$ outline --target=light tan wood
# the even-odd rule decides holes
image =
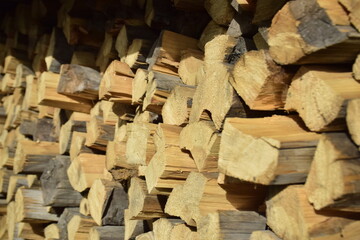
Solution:
[[[60,238],[59,229],[57,224],[54,223],[49,225],[44,229],[44,234],[46,239],[50,240],[54,239],[58,239]]]
[[[200,48],[203,52],[204,51],[206,43],[207,43],[212,40],[217,36],[222,35],[226,33],[226,28],[217,24],[214,20],[211,20],[207,25],[203,31],[199,40],[198,44],[199,50]]]
[[[14,235],[16,222],[16,212],[15,214],[16,209],[15,205],[15,201],[11,201],[7,206],[6,224],[7,226],[8,239],[14,239]]]
[[[352,67],[353,73],[353,75],[355,79],[359,81],[360,79],[360,53],[356,59],[355,63],[353,65],[353,69]]]
[[[91,187],[93,183],[96,179],[101,178],[109,180],[113,180],[111,174],[106,170],[105,163],[105,155],[100,155],[88,153],[80,153],[72,162],[70,166],[67,171],[68,176],[71,184],[75,190],[81,192]]]
[[[85,216],[90,216],[89,202],[87,198],[85,197],[83,197],[80,203],[79,210],[80,213]]]
[[[153,230],[155,239],[160,239],[164,240],[167,239],[171,239],[171,233],[174,227],[178,225],[180,225],[184,223],[181,219],[176,219],[160,218],[153,223]]]
[[[358,1],[354,0],[340,0],[339,2],[350,12],[349,16],[350,20],[351,23],[356,27],[359,32],[360,30],[360,16],[359,18],[360,10],[360,5]]]
[[[246,118],[228,118],[225,123],[221,138],[219,157],[219,171],[225,174],[246,181],[263,184],[284,184],[304,182],[308,173],[320,135],[309,131],[305,130],[299,118],[283,116],[272,116],[274,117],[245,119]]]
[[[76,111],[81,112],[89,113],[91,108],[93,104],[88,100],[79,99],[72,97],[71,98],[57,93],[57,87],[59,82],[60,76],[59,74],[49,72],[45,72],[41,74],[38,85],[38,104],[46,106],[62,108],[63,109]]]
[[[12,87],[15,80],[15,75],[10,73],[6,73],[1,80],[1,92],[9,92],[13,91]]]
[[[147,85],[149,81],[148,75],[149,73],[149,71],[142,69],[138,69],[133,80],[132,89],[132,103],[140,103],[144,100],[143,99],[145,96]]]
[[[308,201],[304,187],[300,185],[292,185],[294,186],[289,186],[279,193],[272,196],[266,203],[267,224],[281,239],[286,240],[314,239],[319,240],[329,239],[333,240],[342,238],[351,240],[353,239],[357,239],[359,235],[359,221],[339,216],[333,216],[327,212],[316,211]]]
[[[353,141],[359,146],[360,146],[360,128],[359,121],[356,120],[359,119],[360,115],[360,99],[352,99],[347,103],[346,114],[346,121],[348,129],[349,132]]]
[[[86,137],[85,145],[91,148],[97,149],[102,151],[106,151],[106,149],[108,142],[114,140],[114,134],[115,128],[114,126],[105,124],[102,118],[103,117],[93,116],[90,121],[86,123],[87,134]]]
[[[251,240],[281,240],[276,234],[269,230],[265,230],[261,231],[255,231],[251,234],[250,239]]]
[[[124,218],[125,216],[124,223],[125,227],[124,234],[124,239],[129,240],[129,239],[133,239],[137,236],[145,232],[145,224],[143,220],[131,220],[130,216],[129,215],[129,209],[125,209],[124,212]]]
[[[86,132],[86,121],[77,121],[70,118],[66,123],[62,125],[60,129],[59,140],[59,154],[63,154],[70,151],[72,135],[74,131],[79,132]]]
[[[90,231],[91,228],[97,226],[94,220],[90,217],[85,216],[81,215],[74,215],[69,221],[67,225],[68,237],[69,240],[88,240],[89,235]]]
[[[86,133],[82,132],[78,132],[74,131],[72,134],[70,150],[69,153],[71,161],[73,161],[77,156],[80,152],[86,151],[90,152],[92,150],[90,150],[86,147],[85,146],[86,137]]]
[[[38,180],[36,175],[25,175],[15,174],[17,175],[10,176],[9,181],[6,198],[7,203],[8,202],[12,201],[19,188],[22,187],[30,188],[34,185],[38,185],[37,179]]]
[[[345,125],[336,125],[336,120],[345,118],[345,111],[342,109],[345,107],[346,101],[352,99],[360,97],[360,84],[352,78],[351,73],[334,67],[320,67],[312,66],[306,67],[304,66],[299,70],[294,78],[288,91],[285,107],[288,110],[296,110],[304,121],[307,127],[313,131],[319,131],[327,127],[334,130],[340,129],[344,129]],[[332,122],[334,126],[331,126]]]
[[[188,49],[181,52],[181,60],[179,64],[178,72],[179,76],[183,82],[183,83],[187,85],[191,85],[195,86],[199,84],[198,83],[196,76],[198,71],[200,67],[201,68],[203,64],[203,60],[204,56],[202,52],[197,50],[192,50]]]
[[[26,78],[26,89],[23,102],[22,105],[22,110],[38,110],[37,93],[37,78],[31,75],[28,75]]]
[[[324,209],[331,209],[343,211],[360,212],[360,204],[357,198],[359,191],[357,184],[360,180],[360,164],[359,166],[360,153],[357,146],[349,139],[346,133],[330,133],[328,134],[323,134],[315,153],[314,159],[305,185],[309,201],[313,204],[316,210]]]
[[[231,6],[229,1],[223,0],[219,1],[215,0],[204,0],[204,6],[207,11],[211,17],[217,24],[226,26],[229,25],[234,16],[235,12],[235,9]]]
[[[31,223],[23,222],[19,222],[21,223],[17,223],[17,236],[18,238],[27,239],[37,239],[41,240],[45,239],[44,230],[45,224]]]
[[[136,240],[155,240],[155,237],[153,231],[149,231],[151,232],[144,233],[140,235],[139,234],[136,238]]]

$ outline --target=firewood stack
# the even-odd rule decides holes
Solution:
[[[111,239],[164,240],[249,240],[360,239],[360,2],[356,0],[147,0],[48,0],[10,1],[2,1],[0,39],[0,95],[0,239],[32,239],[107,240]]]

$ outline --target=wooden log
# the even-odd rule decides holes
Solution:
[[[34,221],[42,223],[47,223],[57,221],[59,219],[57,215],[48,212],[46,207],[44,207],[44,203],[42,197],[42,191],[38,189],[33,189],[19,188],[16,194],[15,198],[16,220],[18,222],[22,221],[26,222],[27,221],[34,222]]]
[[[69,156],[63,156],[59,155],[49,161],[48,165],[45,169],[40,179],[43,193],[44,204],[48,206],[57,207],[75,207],[79,206],[82,197],[78,192],[73,189],[70,183],[66,172],[71,163]]]
[[[208,0],[204,0],[204,6],[207,11],[212,18],[217,24],[227,26],[229,25],[231,21],[234,17],[235,11],[233,7],[231,6],[229,1],[220,1]]]
[[[357,56],[359,57],[357,57],[352,69],[354,78],[359,81],[360,79],[360,55]]]
[[[359,174],[360,168],[359,163],[360,153],[357,146],[350,140],[346,133],[331,133],[323,135],[316,150],[313,162],[306,183],[306,190],[309,200],[313,205],[316,210],[329,209],[343,211],[360,212],[359,193],[356,186],[360,179]]]
[[[82,66],[73,64],[62,64],[60,72],[60,77],[57,88],[57,92],[61,94],[71,96],[93,100],[97,100],[98,98],[99,87],[101,78],[99,72],[89,67]]]
[[[44,229],[46,225],[44,224],[33,223],[19,222],[21,223],[17,223],[17,232],[16,237],[22,239],[45,239]]]
[[[149,231],[151,232],[144,233],[140,235],[139,234],[136,238],[136,240],[155,240],[155,237],[153,231]]]
[[[105,156],[96,154],[88,153],[80,153],[71,163],[71,164],[67,170],[67,174],[70,182],[73,188],[78,191],[81,192],[91,187],[94,181],[98,178],[102,178],[108,180],[112,180],[111,174],[106,170],[105,161]]]
[[[226,210],[224,211],[218,211],[214,213],[211,213],[201,218],[197,226],[200,239],[220,239],[218,240],[227,239],[249,239],[253,231],[264,230],[266,226],[266,218],[262,216],[255,212],[251,211]]]
[[[360,37],[357,31],[351,27],[349,19],[345,10],[338,1],[334,1],[327,3],[317,0],[309,0],[305,1],[299,0],[289,2],[274,16],[268,35],[269,39],[270,55],[277,63],[285,65],[290,64],[330,63],[352,63],[355,59],[358,53],[351,50],[359,48],[360,41]],[[346,28],[346,31],[341,30]]]
[[[90,121],[86,123],[86,126],[87,132],[85,145],[91,148],[97,149],[102,151],[106,151],[106,149],[108,142],[114,140],[114,133],[115,127],[110,125],[104,124],[102,119],[99,117],[94,116]]]
[[[126,193],[120,183],[113,181],[106,180],[102,179],[95,180],[90,189],[88,196],[89,207],[90,213],[93,219],[97,224],[102,226],[109,225],[113,225],[117,226],[124,225],[124,209],[126,209],[128,205],[128,198]]]
[[[117,54],[114,44],[115,46],[115,37],[108,33],[105,33],[105,35],[103,43],[98,53],[95,64],[99,69],[101,73],[104,73],[110,62],[116,59],[117,55]]]
[[[71,161],[73,161],[77,156],[80,152],[86,152],[91,153],[92,151],[91,149],[85,146],[86,136],[87,133],[82,132],[78,132],[74,131],[72,134],[70,150],[69,153]]]
[[[215,127],[213,123],[206,121],[200,121],[189,124],[182,129],[180,136],[180,147],[189,151],[195,162],[199,172],[218,172],[218,161],[220,145],[220,140],[221,138],[217,132]]]
[[[179,64],[178,74],[182,81],[187,85],[198,85],[197,77],[197,73],[199,70],[203,65],[203,58],[204,56],[202,52],[193,50],[183,50],[182,53],[181,60]]]
[[[90,216],[89,202],[87,198],[85,197],[83,197],[80,202],[79,211],[79,213],[85,216]]]
[[[129,65],[130,68],[135,69],[146,69],[148,68],[148,64],[146,62],[146,58],[149,54],[151,50],[151,48],[154,42],[153,40],[141,39],[137,38],[133,40],[128,49],[126,55],[124,62]]]
[[[62,108],[63,109],[75,111],[80,112],[89,113],[91,108],[93,105],[90,100],[86,100],[79,98],[70,97],[63,95],[57,93],[57,88],[60,79],[60,75],[55,73],[45,72],[41,74],[38,86],[38,104],[46,106]]]
[[[165,218],[161,218],[159,219],[153,223],[153,231],[155,239],[171,239],[171,232],[175,226],[180,225],[184,223],[185,222],[180,219],[176,218],[175,219]]]
[[[11,201],[7,206],[6,224],[7,230],[8,239],[14,239],[14,235],[16,222],[16,212],[15,214],[16,209],[15,205],[15,201]]]
[[[85,240],[89,239],[90,232],[91,228],[97,226],[94,220],[90,217],[85,216],[81,215],[74,215],[68,223],[67,225],[68,239],[71,240]]]
[[[125,209],[124,213],[125,221],[124,239],[135,239],[137,235],[143,234],[146,230],[146,225],[144,221],[142,220],[131,220],[129,214],[129,209]]]
[[[30,188],[33,186],[35,186],[34,187],[38,185],[38,180],[36,175],[23,175],[15,174],[17,175],[10,176],[9,181],[6,198],[6,202],[8,202],[12,201],[19,188],[23,187]]]
[[[28,67],[22,64],[18,64],[20,65],[17,65],[16,70],[15,83],[14,81],[13,87],[25,87],[26,85],[26,80],[25,80],[28,75],[34,76],[34,72]]]
[[[200,38],[197,47],[203,51],[204,51],[206,43],[209,42],[217,36],[222,35],[226,33],[226,28],[217,24],[214,20],[211,20],[207,25],[203,31]]]
[[[295,76],[288,91],[285,107],[288,110],[295,110],[299,112],[299,114],[309,129],[313,131],[327,130],[336,130],[345,128],[345,113],[344,109],[347,101],[348,100],[360,97],[360,84],[352,78],[351,73],[346,70],[326,67],[313,67],[301,67]]]
[[[10,177],[15,174],[13,173],[14,172],[5,168],[1,168],[3,169],[0,169],[0,192],[3,193],[7,193],[9,184]]]
[[[320,135],[306,130],[298,118],[282,116],[272,116],[274,117],[249,119],[233,118],[227,119],[222,133],[220,146],[219,159],[219,171],[225,174],[246,181],[268,185],[277,184],[302,183],[306,180],[314,154]],[[233,146],[240,146],[238,151],[234,150]]]
[[[71,117],[65,124],[61,126],[60,130],[59,139],[59,154],[63,154],[70,151],[72,135],[73,131],[78,132],[86,133],[87,128],[86,127],[87,122],[85,121],[80,121],[72,120],[75,118]]]
[[[356,237],[359,233],[359,221],[339,215],[334,215],[328,212],[320,211],[316,211],[307,199],[305,188],[300,185],[292,185],[294,186],[289,186],[279,193],[273,196],[266,202],[267,224],[274,232],[278,236],[282,239],[286,240],[311,239],[339,239],[343,238],[348,239],[356,239]]]
[[[276,64],[271,58],[267,51],[261,50],[259,51],[250,51],[241,56],[235,65],[233,71],[234,78],[230,78],[231,84],[237,92],[251,109],[258,110],[274,110],[283,108],[285,104],[286,94],[292,78],[294,74],[290,71]]]
[[[127,103],[131,102],[132,87],[132,83],[134,75],[132,71],[129,66],[125,63],[115,60],[114,59],[106,70],[102,78],[100,83],[99,94],[99,99],[110,99]]]
[[[262,231],[253,231],[250,237],[250,240],[281,240],[276,234],[269,230],[264,230]]]
[[[58,154],[59,144],[55,142],[36,142],[29,140],[23,140],[18,143],[14,159],[14,173],[18,173],[22,172],[27,173],[42,173],[47,165],[47,164],[52,157]]]
[[[44,232],[45,238],[50,240],[53,239],[60,239],[60,237],[59,228],[57,224],[54,223],[49,225],[44,229]]]
[[[150,194],[148,192],[145,181],[136,177],[131,179],[130,187],[128,192],[129,198],[129,207],[128,211],[129,219],[134,220],[142,220],[165,217],[168,215],[164,213],[164,209],[166,201],[166,197]]]
[[[65,208],[61,215],[60,214],[59,220],[57,224],[59,231],[59,239],[68,239],[68,233],[67,226],[70,220],[76,215],[80,215],[79,212],[79,208]]]
[[[0,222],[2,227],[0,229],[0,237],[3,239],[7,237],[7,215],[4,215],[0,217]]]
[[[89,238],[87,239],[92,240],[110,240],[118,238],[119,236],[123,236],[124,234],[124,226],[102,226],[98,227],[93,227],[90,229]]]
[[[15,75],[16,75],[16,68],[19,64],[23,64],[27,66],[30,66],[29,60],[26,53],[23,51],[17,49],[11,48],[6,52],[6,55],[4,61],[4,65],[3,72],[5,73],[9,73]]]
[[[177,75],[179,63],[181,59],[181,51],[188,49],[197,49],[197,45],[198,41],[196,39],[192,38],[179,34],[169,31],[164,30],[160,35],[158,39],[154,45],[153,51],[147,61],[149,65],[148,70],[151,70],[169,74]]]
[[[355,0],[340,0],[339,2],[350,12],[349,15],[350,22],[351,22],[354,27],[356,27],[357,30],[360,31],[360,18],[359,20],[360,7],[359,3]]]
[[[132,104],[137,103],[142,103],[144,97],[145,97],[147,85],[149,81],[149,71],[142,69],[138,69],[136,72],[136,73],[133,80],[132,91]]]
[[[1,82],[1,92],[12,92],[13,88],[12,90],[13,83],[15,80],[15,75],[13,74],[7,73],[2,77]]]
[[[61,30],[62,29],[54,28],[52,32],[45,60],[47,68],[47,72],[48,71],[56,73],[60,73],[60,68],[62,64],[66,64],[70,63],[72,57],[73,51],[73,47],[72,47],[68,44],[64,34]]]
[[[353,99],[348,102],[346,110],[346,121],[348,130],[353,141],[359,146],[360,146],[360,133],[359,131],[360,127],[357,120],[359,116],[360,111],[360,100],[358,99]]]

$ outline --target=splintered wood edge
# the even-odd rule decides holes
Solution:
[[[88,199],[84,197],[83,197],[81,201],[80,200],[79,212],[84,215],[86,216],[90,216],[90,212]]]
[[[71,130],[73,125],[73,121],[72,120],[68,120],[65,124],[61,126],[60,130],[59,139],[59,154],[64,154],[66,151],[68,147],[70,140],[71,134],[72,136],[72,132]]]
[[[75,237],[75,235],[80,225],[81,221],[81,216],[77,215],[74,215],[68,223],[67,226],[67,228],[69,240],[76,240]]]
[[[132,83],[132,103],[140,103],[145,95],[148,81],[148,76],[149,72],[147,70],[139,69],[136,72],[135,76]]]
[[[80,160],[77,158],[75,158],[71,163],[67,170],[67,174],[71,185],[76,191],[81,192],[88,188],[87,183],[87,181],[85,175],[82,173]]]
[[[129,204],[127,212],[127,214],[129,218],[130,219],[137,216],[142,210],[144,206],[144,201],[147,193],[145,193],[143,188],[141,187],[142,183],[140,182],[144,182],[143,184],[147,184],[143,180],[135,177],[131,179],[130,187],[128,191]]]

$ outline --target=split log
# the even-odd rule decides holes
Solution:
[[[236,45],[235,45],[230,54],[225,56],[225,60],[227,63],[232,65],[238,62],[239,58],[245,54],[250,51],[257,50],[256,46],[252,38],[244,37],[239,37],[238,36]]]
[[[90,229],[89,238],[87,239],[92,240],[112,240],[123,236],[124,234],[124,226],[103,226],[99,227],[93,227]]]
[[[283,108],[285,104],[286,94],[292,78],[294,74],[290,71],[276,64],[271,58],[267,51],[261,50],[259,51],[250,51],[241,56],[235,65],[233,71],[234,78],[230,78],[230,82],[237,92],[251,109],[256,110],[274,110]]]
[[[62,64],[66,64],[70,63],[73,53],[73,47],[72,47],[68,44],[62,30],[55,27],[52,32],[47,52],[45,60],[47,68],[47,72],[48,71],[55,73],[60,73],[60,68]]]
[[[64,95],[72,96],[87,99],[93,100],[97,100],[98,98],[99,87],[101,78],[99,72],[91,68],[73,64],[62,64],[60,72],[60,77],[57,88],[57,92]]]
[[[67,174],[70,182],[73,188],[78,191],[81,192],[91,187],[96,179],[100,178],[108,180],[112,180],[111,174],[106,170],[105,161],[105,156],[96,154],[86,153],[80,153],[71,163],[71,164],[67,170]]]
[[[9,184],[10,177],[15,174],[13,173],[14,172],[5,168],[1,168],[0,171],[0,192],[3,193],[7,193]]]
[[[59,154],[63,154],[70,151],[71,143],[72,136],[73,132],[79,132],[86,133],[87,128],[86,127],[87,122],[85,121],[79,121],[75,120],[74,121],[75,117],[71,116],[69,120],[64,124],[62,125],[60,129],[59,140]],[[86,116],[90,116],[87,113]],[[80,119],[78,120],[82,120],[84,119]]]
[[[196,240],[200,239],[200,234],[191,227],[185,224],[179,224],[175,226],[174,227],[172,230],[170,235],[171,239],[183,239]]]
[[[308,201],[304,187],[299,185],[292,185],[294,186],[289,186],[279,193],[271,197],[266,203],[267,209],[266,207],[267,224],[280,238],[285,240],[314,239],[356,239],[359,234],[359,227],[360,221],[349,218],[343,217],[340,215],[335,216],[328,212],[316,211]]]
[[[226,28],[217,24],[214,20],[211,20],[207,25],[203,31],[200,38],[197,47],[203,51],[204,51],[206,43],[210,42],[212,40],[217,36],[221,35],[226,34]]]
[[[125,221],[124,239],[128,240],[131,239],[135,239],[137,235],[143,234],[146,230],[145,231],[146,226],[145,222],[142,220],[131,220],[131,218],[129,215],[129,209],[125,209],[124,213]]]
[[[153,231],[152,231],[145,233],[137,236],[136,239],[137,240],[155,240],[155,237]]]
[[[314,158],[306,183],[306,190],[309,200],[313,205],[316,210],[326,209],[330,209],[343,211],[360,212],[360,202],[359,200],[360,192],[357,187],[358,182],[360,182],[360,166],[359,161],[360,157],[360,153],[357,146],[349,139],[346,133],[330,133],[323,135],[316,150]]]
[[[146,62],[146,58],[149,54],[153,45],[154,41],[145,39],[134,39],[128,49],[124,62],[129,65],[130,68],[135,69],[147,69],[148,67],[148,63]]]
[[[93,105],[91,101],[83,99],[65,96],[57,93],[57,89],[61,75],[54,73],[49,72],[45,72],[41,74],[38,86],[38,104],[41,105],[60,108],[80,112],[89,113],[91,108]]]
[[[266,224],[266,218],[262,216],[255,212],[249,211],[227,210],[229,211],[218,211],[214,213],[211,213],[201,218],[201,219],[197,226],[200,239],[216,240],[235,239],[242,239],[246,240],[250,238],[252,231],[265,230]]]
[[[225,123],[221,138],[219,157],[219,171],[225,174],[246,181],[267,185],[280,184],[301,183],[305,181],[309,170],[320,135],[306,130],[302,124],[300,119],[294,117],[276,116],[265,118],[242,119],[240,118],[228,118]],[[233,146],[242,146],[235,148]]]
[[[356,59],[355,64],[354,62],[353,67],[352,69],[354,78],[359,81],[360,79],[360,53]]]
[[[24,51],[12,48],[10,48],[7,52],[4,61],[4,65],[3,72],[5,73],[9,73],[15,75],[16,75],[16,69],[19,64],[23,64],[27,66],[30,66],[30,63],[26,53]]]
[[[189,151],[195,162],[199,172],[218,172],[218,161],[220,145],[220,140],[221,138],[217,132],[215,127],[212,122],[200,121],[189,124],[181,130],[180,139],[180,147]]]
[[[276,234],[269,230],[264,230],[262,231],[255,231],[251,234],[250,239],[251,240],[281,240]]]
[[[185,222],[180,219],[173,218],[175,219],[167,218],[160,218],[153,223],[153,231],[155,239],[171,239],[171,232],[174,227],[178,225],[180,225],[184,223]]]
[[[45,238],[50,240],[55,239],[60,239],[60,237],[59,228],[57,224],[54,223],[49,225],[44,229],[44,232]]]
[[[25,175],[15,174],[17,175],[10,176],[9,181],[6,198],[6,202],[8,202],[12,201],[18,189],[22,187],[30,188],[33,186],[38,186],[38,180],[36,175]]]
[[[14,239],[15,228],[16,222],[16,212],[15,214],[16,209],[15,205],[15,201],[11,201],[7,206],[6,224],[8,236],[8,239]]]
[[[79,213],[85,216],[90,216],[89,202],[87,198],[85,197],[83,197],[80,202],[79,211]]]
[[[76,215],[80,215],[79,212],[79,208],[65,208],[61,215],[60,214],[59,220],[57,224],[59,231],[59,239],[68,239],[68,233],[67,226],[70,220]]]
[[[68,223],[67,225],[68,239],[71,240],[88,240],[91,228],[97,226],[94,220],[90,217],[85,216],[81,215],[74,215]]]
[[[45,237],[44,232],[45,224],[33,223],[19,222],[21,223],[17,223],[17,236],[15,237],[22,239],[44,239]]]
[[[180,34],[164,30],[160,35],[158,39],[155,44],[153,51],[147,61],[149,65],[148,71],[149,70],[160,72],[173,75],[177,75],[179,63],[181,59],[181,51],[189,49],[197,49],[198,40]]]
[[[259,206],[263,201],[265,197],[264,188],[259,185],[257,186],[245,182],[220,186],[215,179],[208,179],[200,173],[191,172],[183,185],[175,186],[168,199],[165,208],[165,213],[174,216],[178,216],[190,225],[199,225],[201,218],[210,213],[214,213],[220,210],[237,210],[252,211],[257,210]]]
[[[289,1],[274,17],[268,34],[271,57],[278,63],[283,65],[292,64],[306,64],[317,63],[321,64],[336,63],[353,63],[358,53],[352,49],[358,49],[360,44],[360,36],[358,32],[350,26],[350,22],[347,13],[337,0],[325,3],[320,0],[297,0],[295,1]]]
[[[350,12],[349,14],[350,22],[351,22],[353,26],[355,26],[358,31],[360,31],[360,20],[359,16],[360,12],[360,5],[358,1],[354,0],[340,0],[339,2]]]
[[[26,87],[26,77],[30,75],[30,76],[34,76],[34,72],[28,67],[22,64],[18,64],[16,68],[16,74],[15,81],[13,85],[13,87]]]
[[[360,146],[360,128],[359,123],[357,120],[360,116],[359,117],[360,111],[360,99],[353,99],[348,101],[346,112],[346,119],[347,127],[353,141],[359,146]]]
[[[45,206],[60,207],[74,207],[79,206],[82,197],[78,192],[73,189],[70,183],[66,172],[71,163],[69,156],[63,156],[59,155],[49,161],[48,165],[45,169],[40,179],[41,181],[43,198]]]
[[[181,60],[179,64],[178,72],[179,76],[185,85],[193,85],[195,86],[198,85],[197,73],[199,70],[203,65],[203,60],[204,56],[202,52],[189,49],[187,50],[182,51]]]
[[[24,221],[28,221],[32,222],[34,221],[42,223],[56,222],[59,219],[56,214],[49,213],[44,205],[42,195],[42,191],[38,189],[33,189],[19,188],[15,196],[16,220],[17,222]]]
[[[129,198],[129,207],[128,212],[130,220],[138,220],[158,218],[165,217],[168,215],[164,213],[164,209],[166,201],[166,197],[150,194],[148,192],[145,181],[137,177],[131,179],[130,187],[128,192]]]
[[[98,117],[94,116],[96,117],[91,118],[90,122],[87,122],[86,125],[87,132],[85,145],[91,148],[97,149],[102,151],[106,151],[106,148],[109,141],[113,141],[114,139],[114,135],[115,127],[110,125],[104,124],[102,118]]]
[[[106,225],[113,225],[117,226],[124,225],[124,209],[126,209],[128,205],[128,198],[126,193],[120,183],[103,179],[95,180],[90,189],[88,196],[88,200],[90,213],[94,221],[99,225],[105,226]]]
[[[346,71],[332,67],[315,67],[317,66],[307,67],[304,66],[298,71],[293,80],[287,94],[285,109],[298,111],[301,117],[309,129],[313,131],[328,130],[339,130],[345,128],[345,112],[347,99],[348,100],[356,98],[360,98],[360,84],[351,77],[351,72]]]
[[[1,92],[12,92],[13,90],[13,83],[15,80],[15,75],[13,74],[7,73],[2,77],[1,82]]]
[[[234,18],[235,12],[234,8],[231,6],[229,1],[225,0],[218,1],[214,0],[204,0],[204,7],[215,22],[220,25],[228,26],[233,18]]]
[[[149,79],[148,80],[149,71],[142,69],[138,69],[136,72],[136,73],[133,80],[132,91],[132,104],[137,103],[142,103],[143,99],[145,96],[147,86]]]
[[[99,99],[105,99],[124,102],[126,103],[130,103],[132,98],[132,83],[134,75],[132,71],[129,66],[125,63],[115,60],[114,59],[106,70],[102,78],[100,83],[99,94]]]
[[[71,143],[69,154],[70,156],[70,160],[73,161],[77,156],[80,152],[85,152],[89,153],[93,152],[91,149],[85,146],[86,136],[87,133],[82,132],[78,132],[74,131],[72,134]]]
[[[115,46],[115,41],[114,37],[110,34],[109,33],[105,33],[105,37],[102,45],[100,49],[95,63],[96,65],[99,69],[101,73],[104,73],[110,62],[116,59],[117,58],[117,54],[114,44]]]

